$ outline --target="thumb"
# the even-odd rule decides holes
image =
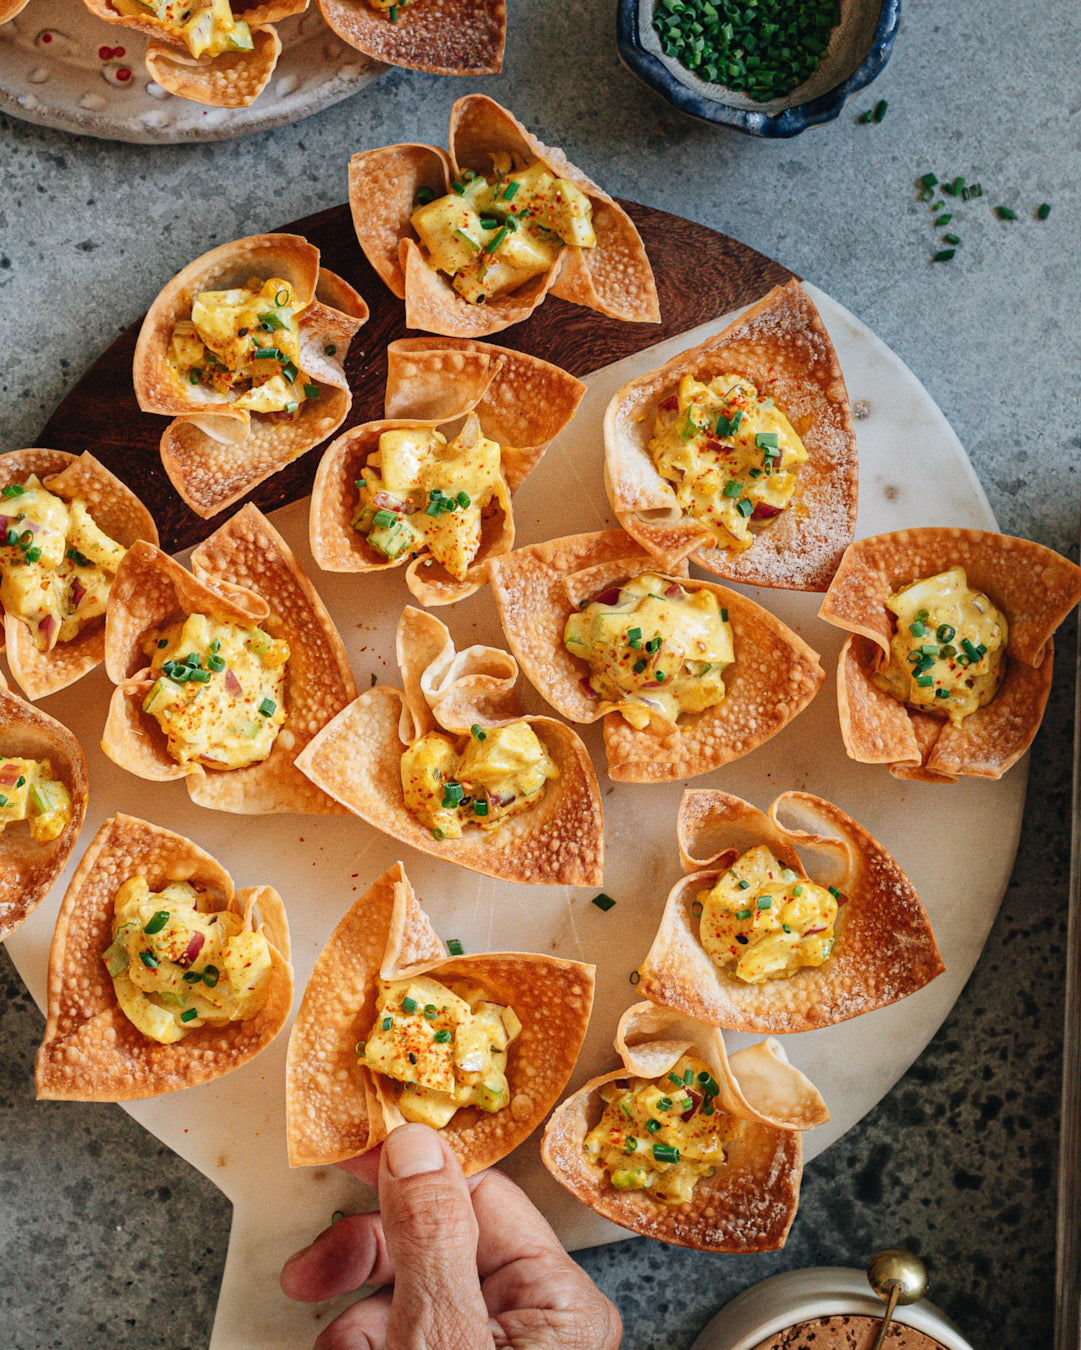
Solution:
[[[467,1184],[457,1160],[436,1131],[419,1124],[407,1124],[392,1131],[383,1145],[379,1177],[380,1205],[386,1244],[396,1274],[385,1350],[491,1350],[493,1343],[477,1270],[478,1227]]]

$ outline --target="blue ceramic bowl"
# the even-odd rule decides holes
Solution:
[[[794,137],[810,126],[836,119],[848,98],[871,83],[889,60],[900,19],[901,0],[842,0],[842,20],[819,69],[803,84],[784,97],[761,104],[719,85],[708,85],[663,52],[651,23],[656,0],[618,0],[617,39],[619,54],[625,66],[681,112],[707,122],[724,124],[749,134],[772,138]]]

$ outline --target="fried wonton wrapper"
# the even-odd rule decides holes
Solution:
[[[318,0],[319,8],[328,25],[349,45],[383,63],[443,75],[478,76],[499,73],[502,68],[506,34],[506,0],[419,0],[396,8],[396,16],[366,0]]]
[[[397,650],[404,690],[378,686],[364,693],[317,734],[297,760],[297,766],[327,794],[382,831],[419,850],[483,874],[526,884],[601,885],[603,874],[603,815],[597,783],[588,752],[578,736],[555,718],[522,716],[514,690],[519,670],[512,656],[495,648],[472,646],[457,654],[447,628],[433,616],[407,606],[397,628]],[[455,735],[468,734],[475,724],[488,729],[518,720],[528,723],[559,770],[559,778],[547,782],[542,799],[527,811],[508,818],[490,832],[468,826],[460,839],[435,840],[431,829],[406,810],[400,764],[403,751],[430,731],[445,730]]]
[[[830,1117],[820,1093],[801,1072],[790,1065],[780,1044],[772,1039],[727,1056],[723,1038],[716,1029],[643,1001],[626,1010],[620,1021],[614,1045],[624,1068],[592,1080],[555,1109],[544,1131],[541,1158],[556,1180],[585,1204],[622,1227],[667,1243],[706,1251],[742,1253],[776,1250],[783,1246],[796,1213],[802,1170],[801,1131],[826,1122]],[[715,1101],[744,1125],[728,1148],[726,1162],[710,1177],[698,1181],[689,1204],[666,1204],[645,1191],[614,1189],[602,1166],[584,1152],[583,1141],[601,1115],[603,1104],[597,1092],[604,1084],[629,1077],[660,1078],[688,1051],[705,1060],[721,1090]]]
[[[962,776],[997,780],[1024,754],[1038,731],[1051,686],[1054,632],[1081,597],[1081,570],[1049,548],[1027,540],[976,530],[924,527],[860,539],[848,549],[820,609],[820,617],[852,634],[842,649],[837,672],[838,710],[846,751],[856,762],[886,764],[896,777],[950,784]],[[1008,620],[1006,677],[991,701],[954,727],[948,720],[908,707],[874,684],[872,674],[888,663],[895,618],[885,605],[891,595],[916,580],[936,575],[958,564],[965,570],[969,588],[986,594]]]
[[[47,1024],[36,1062],[37,1097],[47,1099],[118,1102],[152,1097],[216,1079],[247,1062],[267,1046],[284,1026],[292,1004],[293,981],[286,914],[278,892],[265,885],[234,890],[233,880],[218,861],[185,837],[135,817],[119,814],[104,822],[77,868],[62,903],[50,951]],[[260,932],[268,941],[273,965],[266,1004],[254,1018],[220,1027],[204,1025],[173,1044],[161,1044],[139,1031],[120,1007],[102,955],[112,943],[115,893],[126,880],[144,874],[153,891],[173,881],[186,881],[219,897],[218,910],[241,915],[247,930]]]
[[[122,14],[114,8],[110,0],[83,0],[90,12],[104,21],[139,31],[148,37],[145,62],[150,77],[175,96],[212,106],[229,108],[250,106],[270,81],[281,51],[281,41],[273,24],[291,15],[303,13],[309,0],[231,0],[233,15],[249,24],[253,45],[252,50],[227,51],[217,56],[193,57],[182,39],[173,37],[151,18]]]
[[[329,446],[320,462],[312,492],[309,530],[313,557],[325,571],[366,572],[407,565],[406,584],[424,605],[443,605],[466,597],[486,582],[490,557],[509,552],[514,542],[513,512],[499,505],[484,523],[480,551],[460,582],[426,551],[389,560],[369,545],[363,534],[352,527],[360,472],[385,431],[407,426],[438,429],[451,440],[461,419],[474,412],[482,435],[500,444],[503,476],[512,495],[539,462],[548,445],[570,421],[585,392],[584,384],[558,367],[529,355],[470,340],[424,337],[398,340],[387,347],[388,371],[385,403],[386,419],[351,428]]]
[[[248,504],[192,552],[192,574],[158,549],[139,544],[124,558],[110,599],[106,636],[106,669],[115,685],[102,741],[104,752],[124,769],[153,782],[185,778],[192,801],[212,809],[249,814],[280,812],[341,813],[341,809],[297,770],[294,760],[315,733],[357,695],[343,645],[328,612],[286,543],[255,506]],[[285,699],[286,719],[266,760],[230,770],[208,770],[196,762],[185,769],[168,754],[166,738],[155,719],[141,709],[155,681],[141,644],[147,635],[196,612],[231,622],[261,626],[273,637],[287,639],[291,653],[286,666]]]
[[[489,564],[492,588],[508,644],[527,678],[564,718],[585,724],[604,718],[604,736],[610,777],[622,782],[672,781],[705,773],[742,756],[775,735],[810,702],[825,678],[816,653],[784,624],[745,596],[712,583],[688,578],[685,561],[670,569],[667,577],[689,590],[711,590],[728,611],[734,637],[736,659],[726,672],[723,702],[699,712],[682,714],[674,731],[668,720],[655,717],[643,731],[636,730],[596,696],[586,692],[587,663],[569,654],[562,637],[570,614],[606,589],[648,571],[658,574],[654,560],[620,530],[561,538],[519,550]]]
[[[742,1031],[787,1034],[831,1025],[900,1000],[928,983],[945,969],[926,914],[912,885],[898,864],[868,832],[830,802],[801,792],[785,792],[774,801],[767,814],[735,796],[717,790],[687,790],[682,801],[676,830],[685,877],[670,891],[657,934],[641,968],[640,991],[654,1002],[715,1025]],[[836,939],[831,956],[818,968],[804,967],[789,976],[751,984],[719,970],[701,944],[699,892],[710,889],[742,853],[763,843],[784,866],[819,884],[838,888],[843,898],[835,924]],[[796,846],[816,854],[815,874],[809,878]],[[782,815],[795,823],[781,824]]]
[[[96,524],[113,539],[128,549],[139,539],[157,545],[158,531],[150,514],[131,490],[87,451],[78,456],[63,451],[35,448],[14,451],[0,456],[0,488],[13,484],[24,484],[29,475],[36,474],[45,488],[66,501],[83,499]],[[13,678],[29,699],[37,699],[69,686],[100,663],[104,654],[104,622],[91,623],[71,641],[57,643],[50,652],[37,650],[28,625],[12,615],[4,615],[3,645]],[[5,502],[0,507],[0,516],[4,515]]]
[[[448,958],[399,863],[384,873],[343,917],[319,957],[303,997],[289,1043],[286,1096],[289,1155],[292,1166],[329,1164],[363,1153],[380,1143],[403,1119],[381,1076],[358,1064],[355,1045],[366,1036],[375,1019],[378,981],[426,975],[438,980],[454,978],[481,984],[493,1001],[512,1006],[523,1027],[509,1048],[506,1073],[511,1097],[508,1106],[494,1113],[461,1107],[441,1132],[468,1176],[500,1160],[534,1131],[554,1104],[572,1072],[587,1027],[593,996],[593,966],[530,953],[501,953]]]
[[[605,416],[605,473],[608,496],[622,527],[667,568],[689,555],[705,569],[734,582],[798,590],[825,591],[855,530],[858,480],[857,448],[849,399],[833,345],[817,311],[798,280],[770,292],[718,334],[623,387],[611,400]],[[809,459],[798,466],[798,482],[791,504],[761,529],[754,543],[743,552],[719,547],[710,528],[680,508],[673,486],[658,472],[648,451],[660,402],[674,394],[686,374],[705,384],[723,373],[740,374],[754,383],[761,397],[773,397],[800,437]]]
[[[35,910],[57,879],[73,849],[82,826],[87,803],[87,777],[85,759],[77,739],[67,727],[9,691],[0,674],[0,756],[50,761],[53,776],[66,785],[72,801],[72,818],[54,841],[38,843],[23,822],[10,823],[0,834],[0,941],[4,940]]]
[[[508,110],[486,96],[473,94],[456,101],[450,115],[449,153],[430,145],[404,144],[356,154],[350,162],[349,197],[358,242],[371,264],[395,295],[406,300],[406,326],[448,336],[483,337],[526,319],[548,292],[618,319],[636,322],[659,322],[659,307],[653,274],[640,237],[625,210],[565,158],[563,152],[540,143]],[[436,197],[446,195],[463,168],[491,174],[493,153],[509,152],[517,169],[539,160],[553,174],[573,182],[590,200],[597,243],[593,249],[565,246],[551,268],[509,293],[480,306],[467,301],[453,289],[448,279],[429,264],[410,223],[418,188],[429,188]]]
[[[210,518],[331,435],[343,423],[352,402],[343,364],[351,340],[370,314],[358,293],[337,275],[319,266],[319,250],[298,234],[263,234],[236,240],[213,249],[188,265],[158,295],[144,318],[132,365],[136,396],[142,411],[174,417],[161,438],[162,464],[179,495],[198,516]],[[193,299],[201,292],[243,287],[251,277],[279,277],[291,285],[298,299],[308,305],[299,315],[301,371],[319,389],[318,398],[305,399],[296,415],[254,413],[233,407],[227,399],[208,400],[199,389],[181,382],[167,358],[175,324],[191,317]]]

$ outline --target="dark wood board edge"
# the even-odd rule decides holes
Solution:
[[[657,278],[662,318],[660,325],[625,323],[549,296],[527,321],[493,336],[493,342],[544,358],[580,377],[751,302],[795,274],[744,244],[707,227],[650,207],[624,202],[643,238]],[[181,501],[164,472],[157,447],[169,420],[141,412],[135,400],[130,371],[141,319],[112,344],[63,399],[39,435],[38,445],[78,454],[89,450],[142,498],[158,524],[162,547],[171,553],[200,542],[241,506],[239,502],[208,521],[198,517]],[[354,401],[342,429],[382,417],[387,344],[410,333],[404,325],[404,304],[386,290],[357,244],[347,203],[280,227],[305,236],[320,249],[322,263],[356,288],[371,307],[371,317],[353,341],[345,366]],[[245,497],[267,512],[309,495],[322,447],[316,446]]]

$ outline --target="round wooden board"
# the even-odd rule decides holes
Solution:
[[[663,319],[659,325],[624,323],[549,296],[527,321],[495,335],[496,343],[539,356],[580,377],[751,302],[794,275],[787,269],[739,242],[709,228],[649,207],[624,202],[644,241],[656,275]],[[240,502],[210,520],[201,520],[182,502],[166,476],[157,450],[168,420],[141,412],[135,400],[130,370],[141,321],[131,326],[93,365],[60,404],[41,433],[38,444],[78,454],[87,449],[138,493],[156,520],[164,550],[171,552],[197,544],[237,510]],[[353,405],[342,429],[383,417],[387,344],[406,335],[403,303],[388,291],[358,247],[347,203],[280,227],[306,237],[320,249],[322,263],[356,288],[371,308],[371,316],[351,345],[345,367],[353,394]],[[309,495],[322,447],[317,447],[256,488],[247,498],[267,512]]]

